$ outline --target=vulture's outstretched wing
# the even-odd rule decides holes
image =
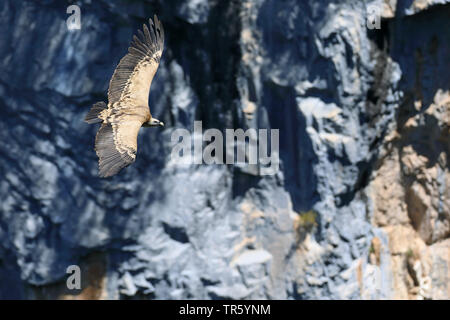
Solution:
[[[148,107],[148,100],[151,83],[159,64],[163,49],[164,41],[164,33],[162,25],[155,15],[154,22],[150,19],[149,24],[150,28],[143,26],[143,31],[138,31],[139,37],[134,36],[128,54],[122,58],[111,79],[108,92],[109,103],[106,112],[108,116],[97,133],[95,148],[99,159],[100,177],[108,177],[117,173],[123,168],[134,162],[137,150],[137,138],[139,130],[143,123],[151,119],[150,111]]]
[[[103,123],[96,136],[95,147],[96,152],[99,158],[99,177],[108,177],[116,174],[123,168],[129,165],[135,161],[137,149],[137,136],[142,123],[138,121],[127,121],[119,124],[115,123]]]
[[[127,54],[121,59],[110,81],[108,92],[108,98],[110,107],[115,108],[133,108],[133,106],[148,106],[148,100],[151,83],[159,64],[164,45],[164,33],[163,26],[155,15],[153,21],[149,18],[149,28],[144,23],[143,31],[139,30],[138,35],[133,36],[133,40]]]

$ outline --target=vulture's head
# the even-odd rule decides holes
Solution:
[[[164,123],[161,121],[155,118],[152,118],[151,120],[146,123],[146,126],[152,127],[159,126],[164,126]]]

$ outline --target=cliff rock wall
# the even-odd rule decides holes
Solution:
[[[0,113],[0,265],[0,298],[146,298],[169,299],[191,298],[274,299],[370,299],[397,298],[450,299],[450,176],[449,171],[450,133],[450,27],[450,2],[445,0],[389,0],[381,1],[341,0],[265,0],[75,1],[81,10],[81,30],[67,30],[66,23],[68,2],[47,0],[31,1],[1,0],[0,5]],[[93,102],[106,99],[107,87],[114,68],[125,53],[134,32],[156,12],[166,29],[166,49],[149,97],[153,116],[167,123],[164,130],[141,130],[137,162],[112,179],[99,180],[93,143],[96,128],[82,121]],[[182,166],[170,160],[172,132],[177,128],[193,129],[193,120],[202,120],[203,128],[257,128],[280,129],[280,170],[276,175],[262,176],[254,166],[197,165]],[[82,266],[83,287],[78,293],[66,289],[66,267],[73,264]],[[367,28],[372,17],[374,7],[382,18],[379,29]]]

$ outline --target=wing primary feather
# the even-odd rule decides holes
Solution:
[[[143,28],[145,37],[146,43],[147,44],[151,46],[151,45],[153,42],[151,38],[149,30],[146,24],[143,24]]]
[[[164,40],[164,32],[163,27],[161,23],[157,17],[158,16],[154,15],[154,20],[155,26],[159,33],[158,38],[158,44],[161,50],[163,48]]]
[[[156,28],[159,29],[159,27],[160,23],[158,18],[157,17],[155,13],[154,18],[154,23]]]
[[[141,42],[145,44],[146,43],[146,39],[144,33],[140,30],[138,30],[138,36],[140,41],[141,39]]]
[[[144,56],[149,49],[147,45],[140,40],[137,36],[133,36],[134,44],[134,46],[142,50],[143,51]]]
[[[143,44],[141,40],[135,35],[133,35],[134,44],[137,45],[138,45],[142,46]]]
[[[130,47],[129,49],[129,53],[130,53],[138,57],[145,56],[145,55],[142,50],[136,47]]]
[[[140,54],[142,54],[142,56],[145,56],[147,51],[147,49],[141,42],[135,41],[132,46],[129,47],[132,48],[139,50]],[[136,39],[137,41],[137,38]]]
[[[152,43],[155,48],[157,45],[157,39],[156,37],[154,24],[152,20],[150,19],[149,18],[150,34]]]

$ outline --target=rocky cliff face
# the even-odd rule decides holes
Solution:
[[[2,115],[0,122],[0,298],[154,298],[311,299],[450,298],[450,176],[449,171],[450,129],[450,2],[445,0],[327,1],[262,0],[76,1],[81,10],[81,30],[67,30],[67,3],[52,0],[30,1],[0,1],[0,108]],[[98,180],[93,142],[96,129],[82,121],[93,102],[106,99],[107,82],[120,58],[125,54],[132,34],[156,12],[166,28],[166,49],[149,97],[153,115],[167,124],[164,130],[141,130],[137,162],[112,179]],[[172,131],[179,127],[192,130],[194,120],[202,120],[204,128],[280,128],[280,171],[274,176],[261,176],[253,166],[196,165],[182,166],[170,161]],[[82,290],[75,292],[66,289],[66,268],[75,263],[82,268]],[[379,29],[372,28],[373,8],[382,16]]]

